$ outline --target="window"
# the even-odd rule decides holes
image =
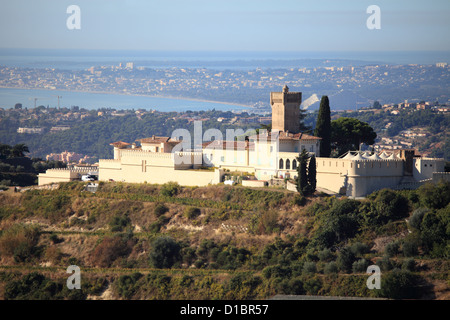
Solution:
[[[288,158],[286,161],[286,169],[289,170],[290,170],[290,161]]]
[[[224,162],[224,156],[221,156],[221,162]]]
[[[284,159],[280,159],[279,162],[279,169],[284,169],[283,160]]]
[[[292,163],[292,169],[295,170],[297,169],[297,161],[294,159]]]
[[[273,146],[270,146],[270,151],[272,154],[273,150]]]

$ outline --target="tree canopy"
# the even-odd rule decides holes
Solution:
[[[331,139],[332,143],[338,151],[338,155],[341,155],[350,150],[358,150],[361,143],[371,145],[375,143],[375,139],[377,136],[376,132],[366,123],[354,118],[342,117],[338,119],[331,122]]]

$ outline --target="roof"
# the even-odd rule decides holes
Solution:
[[[279,140],[289,141],[289,140],[293,141],[308,140],[318,140],[316,141],[322,140],[322,138],[310,135],[303,133],[292,133],[280,131],[281,132],[271,132],[263,134],[259,134],[254,136],[249,137],[253,139],[261,140],[261,138],[269,140],[274,136],[275,140],[278,137]]]
[[[217,140],[216,140],[208,142],[202,143],[202,148],[205,149],[212,149],[212,148],[225,150],[229,148],[235,150],[254,150],[254,144],[253,142],[241,141],[231,141]]]
[[[117,142],[110,143],[110,145],[115,146],[113,147],[123,148],[132,144],[125,142],[121,141],[117,141]]]
[[[295,134],[287,132],[279,132],[279,139],[282,140],[322,140],[322,138],[310,135],[303,133],[297,133]]]
[[[135,140],[143,143],[153,144],[152,143],[158,144],[162,143],[177,144],[183,141],[181,140],[177,140],[169,138],[171,137],[157,136],[152,136],[152,137]]]

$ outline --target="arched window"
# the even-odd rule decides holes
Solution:
[[[297,169],[297,161],[294,159],[292,163],[292,169],[295,170]]]
[[[283,163],[283,159],[280,159],[279,162],[279,169],[284,169]]]
[[[289,170],[290,170],[290,161],[288,158],[286,161],[286,169]]]

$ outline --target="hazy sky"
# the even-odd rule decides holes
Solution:
[[[426,1],[406,0],[317,0],[313,1],[289,0],[128,0],[0,0],[0,48],[120,49],[145,50],[270,51],[343,51],[402,50],[450,50],[450,0],[430,0]],[[70,14],[66,14],[67,7],[73,4],[81,8],[81,30],[68,30],[65,23]],[[366,26],[366,21],[370,15],[365,12],[369,5],[378,5],[381,10],[381,30],[369,30]]]

